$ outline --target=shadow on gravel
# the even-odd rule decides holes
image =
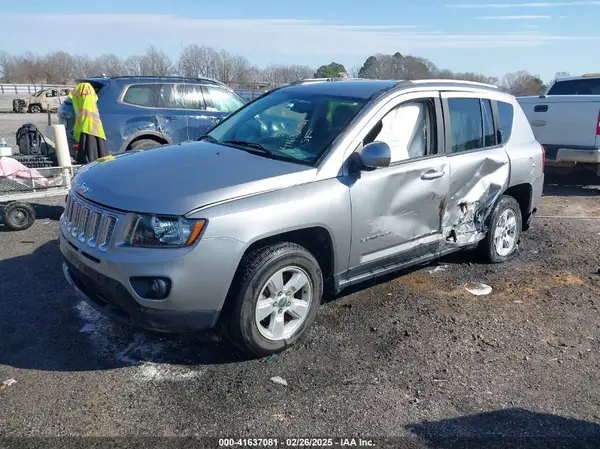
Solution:
[[[532,412],[524,409],[514,408],[479,414],[454,419],[431,422],[425,422],[407,427],[409,430],[427,442],[430,449],[462,449],[499,448],[508,449],[516,448],[539,449],[567,448],[571,449],[588,448],[598,448],[600,443],[600,425],[594,423],[547,414]]]
[[[232,363],[245,360],[240,352],[227,341],[223,341],[214,334],[198,334],[176,335],[148,332],[112,322],[88,306],[77,297],[63,277],[57,240],[46,243],[29,255],[0,261],[0,357],[0,365],[8,365],[16,368],[49,371],[79,371],[102,370],[138,365],[145,362],[157,364],[194,366],[199,365]]]
[[[543,196],[596,196],[600,195],[600,178],[593,173],[582,171],[564,175],[558,175],[550,173],[547,174],[544,181]]]

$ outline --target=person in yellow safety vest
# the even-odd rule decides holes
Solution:
[[[72,100],[75,116],[75,122],[73,132],[73,137],[78,143],[76,163],[83,165],[94,161],[109,154],[106,148],[106,138],[97,105],[98,96],[90,83],[86,82],[82,82],[77,84],[75,88],[70,91],[69,96]]]

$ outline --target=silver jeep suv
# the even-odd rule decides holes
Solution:
[[[352,80],[308,80],[276,89],[239,109],[195,142],[111,156],[81,168],[74,180],[60,224],[60,243],[65,277],[93,308],[117,320],[155,331],[184,332],[221,326],[232,341],[249,354],[262,356],[286,349],[305,335],[316,315],[325,290],[336,294],[345,287],[415,264],[421,264],[459,250],[477,248],[492,264],[507,261],[517,253],[521,232],[528,227],[542,192],[544,154],[515,98],[489,85],[448,80],[396,81]]]

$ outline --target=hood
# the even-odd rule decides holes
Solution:
[[[203,142],[194,142],[184,144],[161,147],[146,151],[130,152],[96,161],[81,168],[73,180],[73,188],[79,194],[102,205],[124,211],[173,215],[182,215],[196,208],[214,203],[309,182],[316,176],[316,169],[304,165],[270,159],[234,148]]]
[[[33,95],[28,95],[20,98],[18,98],[22,101],[30,102],[31,101],[40,98]]]

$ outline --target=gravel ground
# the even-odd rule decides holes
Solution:
[[[537,444],[542,435],[568,447],[578,447],[572,437],[589,437],[593,448],[600,437],[600,381],[599,306],[600,195],[596,187],[579,185],[558,186],[547,185],[537,220],[523,238],[520,257],[504,265],[481,265],[469,254],[456,255],[432,265],[371,283],[325,302],[307,338],[283,354],[263,360],[245,360],[229,344],[210,334],[174,336],[139,331],[112,323],[75,298],[62,277],[56,238],[62,199],[49,200],[37,205],[38,219],[29,231],[0,233],[0,382],[13,378],[17,382],[0,388],[0,434],[15,436],[282,436],[398,437],[391,445],[451,448],[455,437],[478,437],[470,447],[485,447],[493,438],[506,437],[498,447],[551,447]],[[471,282],[482,282],[494,288],[489,296],[474,296],[464,288]],[[276,375],[286,380],[285,386],[269,380]]]

